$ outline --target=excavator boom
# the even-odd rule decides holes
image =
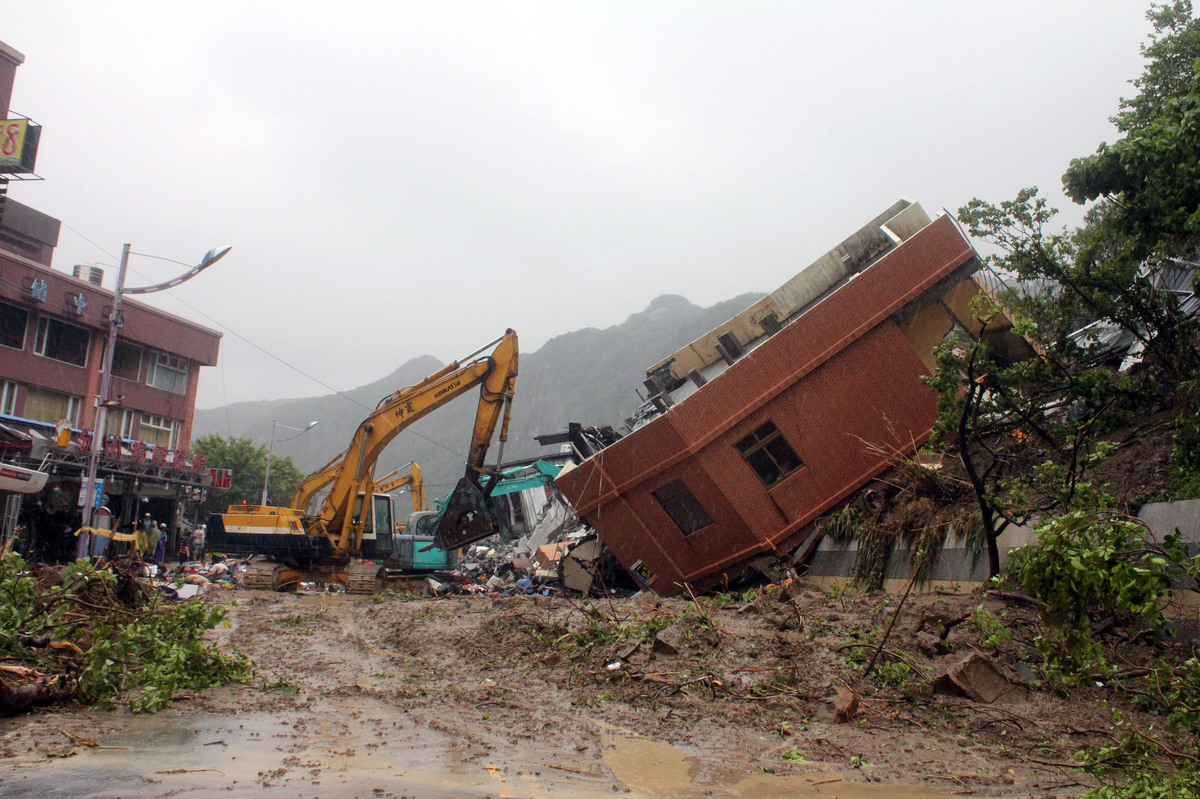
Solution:
[[[375,463],[386,446],[409,425],[477,386],[480,393],[467,464],[468,475],[480,471],[500,417],[505,416],[500,441],[507,438],[507,414],[502,412],[511,404],[518,367],[517,335],[510,329],[497,342],[490,354],[477,357],[482,350],[476,352],[465,362],[453,362],[416,385],[395,392],[360,424],[346,450],[316,523],[338,551],[356,550],[361,541],[362,523],[354,514],[355,501],[360,497],[374,493],[373,471]]]

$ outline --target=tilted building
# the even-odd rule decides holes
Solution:
[[[979,288],[971,278],[981,263],[955,219],[944,213],[931,221],[920,206],[903,199],[780,288],[735,318],[646,371],[650,400],[631,422],[632,433],[557,478],[557,485],[627,569],[649,588],[668,596],[691,584],[703,587],[735,574],[756,557],[792,551],[811,533],[814,520],[928,439],[937,417],[935,393],[921,381],[934,370],[933,348],[957,325],[974,334],[981,328],[967,307]]]

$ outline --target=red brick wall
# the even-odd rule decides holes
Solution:
[[[0,377],[84,397],[81,426],[91,426],[94,408],[92,398],[98,393],[104,342],[108,332],[108,314],[114,296],[111,291],[55,270],[41,269],[11,258],[0,256],[0,298],[29,312],[25,346],[22,352],[0,346]],[[125,321],[120,337],[143,348],[140,378],[136,382],[114,377],[112,395],[124,395],[124,407],[183,421],[182,442],[189,442],[200,365],[214,365],[217,359],[220,334],[126,298],[122,299]],[[73,366],[35,355],[33,350],[38,318],[44,314],[91,330],[91,346],[87,367]],[[145,385],[147,360],[156,348],[190,359],[187,394],[175,394]],[[22,297],[21,288],[38,278],[47,279],[49,286],[47,302],[32,302]],[[65,298],[82,292],[89,300],[83,315],[76,315],[64,307]]]

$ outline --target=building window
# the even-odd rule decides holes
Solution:
[[[11,415],[16,415],[16,404],[18,387],[17,383],[9,381],[0,381],[0,414]]]
[[[146,380],[147,385],[173,393],[182,395],[187,393],[187,385],[188,365],[184,359],[161,352],[155,351],[151,356]]]
[[[136,382],[140,375],[140,368],[142,353],[142,348],[118,339],[113,355],[112,370],[113,376]]]
[[[24,348],[25,334],[28,317],[28,313],[25,309],[5,303],[0,302],[0,345],[20,350]]]
[[[107,435],[114,435],[124,439],[133,439],[133,427],[136,414],[132,410],[116,408],[110,408],[108,412],[105,426]]]
[[[142,413],[141,418],[139,438],[146,443],[169,448],[175,448],[177,444],[180,424],[177,420],[173,420],[160,416]]]
[[[677,480],[653,492],[653,495],[684,535],[689,535],[711,524],[712,520],[682,480]]]
[[[55,360],[81,367],[86,366],[89,340],[89,333],[86,329],[47,317],[43,317],[39,320],[35,342],[35,354]]]
[[[61,420],[66,419],[72,427],[78,427],[82,402],[80,397],[31,386],[26,389],[25,409],[23,415],[27,418],[56,424]]]
[[[736,447],[738,451],[758,476],[765,486],[771,487],[793,472],[802,467],[803,463],[780,432],[772,422],[768,422],[736,443]]]

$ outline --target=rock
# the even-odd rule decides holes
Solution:
[[[684,633],[679,624],[675,623],[657,633],[653,648],[654,652],[666,655],[677,655],[685,648]]]
[[[917,645],[921,652],[930,657],[935,657],[943,655],[949,652],[948,648],[939,636],[926,631],[923,631],[916,634],[915,638]]]
[[[859,697],[852,689],[837,684],[833,689],[833,694],[822,701],[815,711],[818,720],[828,723],[845,723],[853,719],[857,712],[859,705]]]
[[[636,640],[627,642],[616,649],[615,656],[623,660],[627,660],[639,647],[641,642],[640,640]]]
[[[990,703],[1003,699],[1010,700],[1024,696],[1024,689],[1012,683],[990,659],[978,653],[972,653],[933,681],[933,691],[947,695],[963,695],[975,701]]]

